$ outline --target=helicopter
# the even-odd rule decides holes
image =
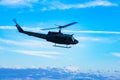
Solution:
[[[59,29],[59,31],[57,32],[50,31],[46,34],[34,32],[28,31],[23,30],[20,25],[19,25],[15,19],[12,21],[14,22],[17,29],[20,33],[27,34],[27,35],[36,37],[44,39],[48,41],[49,42],[55,43],[55,46],[54,44],[53,46],[57,47],[70,48],[72,47],[68,45],[74,45],[78,43],[78,39],[77,41],[73,36],[73,34],[65,34],[61,32],[62,28],[66,28],[67,27],[75,24],[79,22],[73,22],[66,25],[56,27],[52,28],[48,28],[42,29],[40,30],[48,30],[55,29]],[[56,45],[57,44],[62,44],[67,46],[62,46]]]

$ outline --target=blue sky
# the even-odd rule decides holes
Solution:
[[[71,69],[90,70],[88,69],[97,70],[101,69],[104,70],[119,70],[120,68],[120,51],[119,47],[120,43],[120,27],[119,29],[120,24],[120,20],[119,16],[120,12],[120,1],[118,0],[11,0],[0,0],[0,55],[0,67],[23,67],[27,68],[32,67],[70,67]],[[69,49],[68,49],[53,47],[54,44],[38,38],[19,33],[14,25],[16,25],[11,20],[15,18],[16,18],[18,22],[25,30],[37,32],[47,33],[47,31],[43,31],[39,30],[42,28],[57,27],[54,25],[64,25],[71,22],[76,21],[79,23],[74,25],[73,25],[63,30],[64,33],[73,34],[75,38],[79,40],[79,44],[71,46],[73,47]]]

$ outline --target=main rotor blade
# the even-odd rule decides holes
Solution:
[[[60,26],[60,28],[64,28],[68,26],[74,25],[75,24],[79,22],[74,22],[67,24],[68,25]]]
[[[43,30],[48,30],[55,29],[60,28],[58,29],[64,28],[68,26],[70,26],[79,22],[74,22],[67,24],[67,25],[55,27],[54,28],[50,28],[40,29]]]
[[[50,28],[40,29],[43,30],[47,30],[56,29],[60,27],[56,27],[54,28]]]

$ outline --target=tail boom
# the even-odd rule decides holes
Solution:
[[[46,39],[47,35],[45,34],[33,32],[28,31],[24,31],[21,27],[17,22],[15,19],[13,20],[16,25],[17,30],[21,33],[27,34],[27,35],[36,37],[44,39]]]

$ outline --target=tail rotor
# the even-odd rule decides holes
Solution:
[[[17,25],[15,25],[17,28],[19,32],[24,32],[24,31],[17,22],[16,19],[13,19],[13,22]]]

